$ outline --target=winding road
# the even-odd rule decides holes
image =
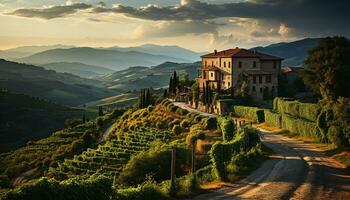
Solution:
[[[339,199],[350,200],[350,171],[337,161],[328,157],[320,150],[309,144],[263,130],[260,130],[263,143],[272,149],[274,153],[271,158],[265,161],[260,168],[244,179],[236,183],[208,193],[200,195],[194,198],[196,200],[204,200],[211,199],[215,200],[238,199],[323,199],[328,200]]]

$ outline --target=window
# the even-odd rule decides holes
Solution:
[[[252,91],[255,92],[256,90],[255,86],[252,86]]]
[[[242,69],[242,62],[240,60],[238,64],[240,69],[241,67]]]
[[[259,75],[259,83],[262,83],[262,75]]]
[[[263,93],[263,88],[260,88],[260,93]]]
[[[228,87],[230,87],[230,82],[228,82]]]
[[[213,76],[214,78],[214,73],[213,72],[210,73],[212,78]]]
[[[224,66],[226,69],[226,62],[224,62]]]
[[[276,68],[277,66],[277,62],[275,61],[273,61],[273,68]]]
[[[266,83],[271,83],[271,75],[266,75]]]
[[[206,71],[203,71],[203,78],[206,79]]]
[[[231,62],[228,62],[228,68],[231,68]]]
[[[253,64],[253,68],[256,68],[256,61],[254,61]]]
[[[257,76],[253,75],[253,84],[256,84],[256,77]]]

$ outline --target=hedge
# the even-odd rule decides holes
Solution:
[[[234,123],[230,120],[223,117],[219,117],[217,121],[218,123],[218,125],[222,133],[223,139],[225,141],[229,141],[233,139],[234,135],[235,128]]]
[[[265,123],[269,125],[270,125],[281,128],[282,126],[282,115],[273,111],[269,110],[265,109],[267,110],[264,110],[265,119]]]
[[[243,106],[235,106],[233,107],[234,111],[234,114],[237,116],[244,117],[252,120],[255,122],[257,122],[261,123],[265,121],[264,116],[264,110],[255,107]]]
[[[316,123],[305,120],[291,116],[287,114],[282,114],[282,128],[289,130],[291,132],[299,134],[304,136],[308,136],[313,138],[319,141],[322,141],[322,136],[318,127]]]
[[[318,115],[320,114],[321,108],[318,104],[307,103],[303,103],[298,101],[292,100],[288,98],[275,98],[274,100],[273,107],[276,112],[283,114],[288,114],[298,118],[302,118],[316,123]]]

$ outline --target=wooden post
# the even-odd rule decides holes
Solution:
[[[175,166],[176,162],[175,164],[176,158],[176,150],[174,147],[171,152],[171,190],[174,191],[175,185]]]
[[[194,173],[195,171],[195,152],[196,140],[192,145],[192,153],[191,157],[192,155],[191,162],[191,172]]]

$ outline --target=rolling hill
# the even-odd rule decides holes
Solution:
[[[200,56],[206,53],[195,52],[178,46],[166,46],[151,44],[144,44],[144,45],[133,47],[114,47],[106,48],[106,49],[122,51],[122,52],[135,51],[145,53],[149,53],[151,52],[153,54],[166,56],[179,58],[194,62],[200,60]]]
[[[97,49],[85,47],[80,48],[62,49],[55,49],[42,52],[23,58],[16,60],[20,62],[34,64],[39,65],[51,63],[56,62],[77,62],[89,65],[93,65],[97,66],[106,67],[115,70],[121,70],[131,66],[150,66],[159,64],[167,61],[180,62],[188,62],[184,59],[160,55],[155,55],[147,53],[143,53],[135,51],[130,51],[124,52],[116,50]]]
[[[0,152],[4,152],[16,147],[23,145],[30,140],[35,140],[47,136],[54,131],[64,128],[64,122],[66,118],[82,118],[83,114],[83,110],[75,109],[48,101],[43,99],[37,98],[22,94],[13,93],[6,90],[0,90]]]
[[[6,59],[9,60],[13,60],[32,55],[36,53],[52,49],[62,48],[61,49],[73,48],[75,46],[65,45],[50,45],[48,46],[25,46],[9,49],[0,51],[0,58]]]
[[[99,76],[113,73],[115,71],[108,68],[90,65],[74,62],[75,63],[63,62],[59,62],[57,63],[51,63],[42,65],[45,69],[49,69],[54,70],[57,72],[74,74],[75,75],[86,78],[91,78]]]
[[[69,105],[79,105],[91,101],[118,94],[120,92],[104,88],[102,82],[95,80],[81,78],[81,77],[66,73],[58,73],[52,70],[45,70],[44,68],[31,65],[27,65],[4,60],[0,60],[0,88],[5,88],[15,92],[43,98],[56,102]]]
[[[303,63],[305,58],[306,58],[308,51],[317,45],[320,39],[318,38],[307,38],[305,39],[292,42],[288,42],[272,44],[265,47],[256,47],[251,49],[254,50],[261,52],[281,57],[285,59],[284,61],[283,59],[282,65],[287,66],[301,66]]]
[[[150,67],[131,67],[127,69],[119,71],[107,76],[101,77],[100,81],[101,80],[109,83],[109,87],[115,89],[122,89],[126,91],[137,90],[144,88],[151,87],[156,88],[154,89],[161,88],[167,86],[169,82],[169,78],[175,69],[180,75],[184,75],[185,73],[189,74],[190,79],[194,79],[196,77],[197,69],[200,65],[200,62],[192,63],[180,63],[166,62],[159,65],[154,66]]]

